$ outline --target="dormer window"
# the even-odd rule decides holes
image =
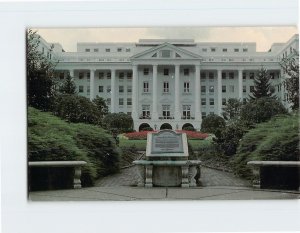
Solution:
[[[243,52],[248,52],[248,49],[247,48],[243,48]]]
[[[216,48],[211,48],[211,52],[215,52],[216,50]]]
[[[122,48],[117,48],[117,52],[122,52]]]
[[[90,49],[85,49],[85,52],[90,52]]]
[[[162,50],[161,52],[161,56],[164,58],[170,58],[171,56],[171,51],[169,50]]]
[[[130,48],[126,48],[126,52],[130,52],[131,51]]]
[[[227,48],[223,48],[222,52],[223,50],[223,52],[227,52]]]
[[[106,48],[105,51],[106,52],[110,52],[110,48]]]
[[[202,52],[207,52],[207,48],[202,48]]]
[[[234,52],[239,52],[239,50],[240,49],[236,48],[235,47]]]
[[[94,52],[99,52],[99,49],[94,49]]]

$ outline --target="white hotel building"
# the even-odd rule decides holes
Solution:
[[[285,75],[280,65],[281,58],[290,57],[294,49],[299,50],[299,39],[298,34],[285,43],[274,43],[268,52],[256,52],[256,43],[210,43],[196,42],[191,39],[156,40],[152,39],[142,39],[135,43],[77,43],[77,52],[65,52],[60,44],[55,43],[52,53],[48,52],[51,44],[42,39],[40,46],[42,52],[50,59],[58,59],[59,62],[56,67],[59,79],[64,79],[68,73],[73,77],[77,87],[78,94],[92,99],[98,96],[106,99],[111,113],[125,112],[133,117],[135,131],[142,126],[148,125],[154,129],[160,129],[163,124],[174,129],[180,129],[184,126],[191,125],[196,129],[200,129],[202,118],[211,113],[221,115],[223,106],[229,98],[236,98],[245,101],[253,87],[253,79],[255,75],[262,66],[267,69],[272,78],[272,84],[275,88],[275,93],[287,107],[287,95],[281,83]]]

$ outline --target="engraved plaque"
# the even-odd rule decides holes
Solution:
[[[157,134],[153,134],[152,137],[152,151],[153,155],[155,153],[183,153],[183,146],[182,135],[180,134],[176,134],[175,132],[171,131],[161,131]]]

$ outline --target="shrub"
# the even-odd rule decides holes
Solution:
[[[278,160],[282,161],[291,160],[299,160],[299,127],[298,123],[299,115],[294,115],[290,116],[286,115],[276,117],[265,123],[257,124],[255,128],[246,133],[242,139],[238,148],[237,153],[233,160],[235,173],[243,177],[251,178],[251,173],[250,168],[246,165],[248,161],[255,160]]]
[[[273,98],[258,98],[260,99],[255,99],[250,101],[244,105],[243,106],[241,110],[241,120],[246,122],[253,123],[258,123],[265,122],[269,120],[274,116],[279,114],[283,114],[287,113],[287,111],[284,107],[280,101]]]
[[[79,124],[67,123],[49,113],[39,111],[33,108],[28,108],[28,157],[29,161],[65,161],[69,160],[73,161],[82,160],[87,162],[87,165],[83,167],[82,174],[82,186],[91,186],[98,177],[118,171],[118,166],[119,152],[112,137],[99,127],[86,124]]]
[[[188,131],[196,131],[194,127],[192,126],[186,126],[188,127],[184,127],[183,130]]]
[[[142,131],[153,131],[153,128],[149,127],[145,127],[140,130]]]
[[[88,98],[76,95],[66,94],[62,94],[57,97],[55,103],[53,113],[57,116],[68,121],[69,122],[78,123],[99,124],[100,115],[95,104],[92,103]]]
[[[115,134],[117,134],[127,132],[131,132],[133,129],[133,121],[132,117],[124,113],[110,113],[105,116],[103,120],[103,124],[105,125],[105,128],[111,131]]]
[[[221,130],[225,127],[225,120],[221,117],[215,114],[209,114],[208,116],[203,119],[201,126],[201,131],[204,132],[208,133],[212,133],[216,135],[219,134]]]

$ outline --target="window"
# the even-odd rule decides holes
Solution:
[[[123,98],[119,98],[119,106],[123,106],[124,104],[124,99]]]
[[[234,79],[234,73],[233,72],[229,72],[229,79]]]
[[[224,86],[226,85],[222,86],[222,93],[226,93],[226,86]]]
[[[131,112],[127,112],[127,115],[130,116],[131,116]]]
[[[44,54],[45,50],[44,52],[44,47],[42,47],[42,54]]]
[[[85,49],[85,52],[90,52],[90,49]]]
[[[224,72],[222,72],[222,79],[226,79],[226,73]]]
[[[50,61],[51,60],[52,54],[50,52],[49,57]]]
[[[126,52],[130,52],[132,50],[130,48],[126,48]]]
[[[145,119],[150,118],[150,105],[142,105],[142,118]]]
[[[124,74],[125,73],[121,72],[119,74],[119,80],[123,80],[124,78]]]
[[[111,105],[111,98],[107,98],[106,103],[107,101],[107,105]]]
[[[214,104],[214,98],[210,98],[209,101],[210,102],[210,106],[213,106]]]
[[[209,93],[214,93],[214,86],[210,86],[209,89]]]
[[[117,52],[122,52],[122,48],[117,48]]]
[[[87,72],[87,78],[89,81],[90,77],[90,72]]]
[[[111,79],[111,73],[109,72],[106,74],[107,78],[107,79]]]
[[[184,76],[188,76],[189,74],[189,69],[184,69]]]
[[[201,98],[201,105],[204,106],[206,105],[206,98]]]
[[[59,75],[60,79],[64,79],[64,73],[62,71]]]
[[[107,86],[107,93],[111,93],[111,86]]]
[[[273,72],[270,73],[270,78],[273,79],[275,78],[275,73]]]
[[[246,81],[246,73],[244,71],[242,75],[244,81],[245,79]]]
[[[149,68],[144,68],[143,73],[145,74],[143,75],[148,75],[149,73]]]
[[[82,72],[80,72],[79,75],[79,79],[83,79],[84,76]]]
[[[246,86],[243,86],[243,93],[246,93]]]
[[[103,89],[104,91],[103,86],[99,86],[99,92],[102,93],[103,93]]]
[[[99,72],[99,79],[103,79],[104,77],[104,73],[103,72]]]
[[[124,93],[124,86],[119,86],[119,93]]]
[[[132,98],[127,98],[127,106],[131,106],[132,104]]]
[[[290,53],[293,53],[293,49],[294,48],[290,47]]]
[[[203,72],[202,71],[200,76],[202,80],[205,80],[206,78],[206,73]]]
[[[207,52],[207,48],[202,48],[202,52]]]
[[[239,50],[240,49],[236,48],[235,47],[234,52],[239,52]]]
[[[106,52],[110,52],[110,48],[106,48],[105,51]]]
[[[230,92],[233,93],[234,91],[234,86],[232,85],[230,85]]]
[[[90,86],[87,86],[87,93],[90,93]]]
[[[227,52],[227,48],[223,48],[222,52],[223,50],[223,52]]]
[[[127,86],[127,93],[131,93],[132,91],[132,87],[131,86]]]
[[[161,55],[163,58],[167,58],[171,57],[171,51],[169,50],[163,50],[161,51]]]
[[[149,91],[149,82],[143,82],[143,91],[144,93],[148,93]]]
[[[164,82],[163,85],[163,91],[164,93],[168,93],[169,91],[169,82]]]
[[[202,118],[203,120],[206,116],[206,112],[202,112]]]
[[[191,113],[190,115],[191,111],[191,105],[183,105],[183,119],[190,119],[191,117]]]
[[[187,82],[184,82],[184,93],[189,93],[189,89],[190,85],[189,84],[191,83]]]
[[[254,90],[254,86],[250,86],[250,92],[253,92]]]
[[[214,73],[213,72],[209,72],[209,79],[212,80],[214,79]]]
[[[243,48],[243,52],[248,52],[248,48]]]
[[[246,104],[247,103],[247,99],[245,98],[243,98],[243,104]]]
[[[249,74],[250,79],[254,79],[254,73],[252,72],[250,73]]]
[[[216,50],[216,48],[211,48],[211,52],[215,52]]]
[[[163,118],[166,119],[170,119],[170,105],[163,105],[162,108]]]
[[[132,79],[132,72],[127,72],[127,79]]]
[[[226,98],[222,98],[222,105],[226,105]]]
[[[79,93],[83,93],[84,92],[84,88],[81,84],[79,87]]]
[[[206,94],[206,86],[201,86],[201,94],[204,95]]]
[[[169,74],[169,69],[165,68],[164,71],[164,76],[168,76]]]
[[[99,52],[99,49],[94,49],[94,52]]]

